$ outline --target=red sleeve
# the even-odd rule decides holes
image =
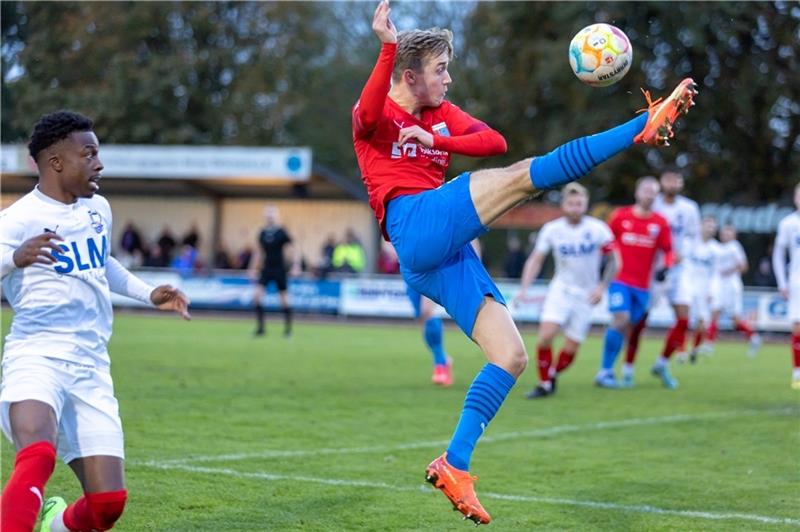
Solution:
[[[375,129],[383,112],[385,101],[391,86],[391,78],[397,47],[397,43],[383,43],[377,62],[353,110],[353,130],[356,137],[363,138]]]
[[[507,144],[503,136],[483,122],[473,117],[455,105],[449,103],[449,110],[446,117],[446,123],[450,136],[434,134],[434,148],[458,154],[476,157],[483,157],[504,154],[507,150]]]

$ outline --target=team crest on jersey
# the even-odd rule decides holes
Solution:
[[[90,218],[91,224],[96,233],[100,234],[103,230],[104,226],[103,227],[102,219],[98,212],[94,210],[89,210],[88,213]]]
[[[660,228],[659,224],[651,223],[647,225],[647,229],[649,234],[651,238],[656,238],[660,232]]]
[[[445,122],[441,122],[433,125],[432,128],[433,132],[441,136],[450,136],[450,133]]]

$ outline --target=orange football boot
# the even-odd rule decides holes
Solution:
[[[453,382],[452,365],[452,359],[447,356],[447,363],[444,365],[435,365],[432,377],[432,383],[438,385],[445,387],[452,386]]]
[[[687,114],[690,108],[695,105],[693,98],[698,92],[696,83],[690,78],[686,78],[676,87],[670,96],[665,99],[661,98],[652,102],[650,92],[642,89],[648,105],[648,109],[643,109],[638,112],[649,111],[648,119],[643,131],[634,138],[634,142],[656,146],[669,146],[668,139],[674,136],[672,128],[674,123],[681,114]]]
[[[465,519],[471,519],[477,525],[490,523],[492,519],[479,502],[475,493],[473,484],[477,477],[471,476],[468,472],[457,469],[450,465],[446,459],[445,453],[429,464],[426,470],[426,480],[443,493],[451,502],[456,510],[462,513]]]

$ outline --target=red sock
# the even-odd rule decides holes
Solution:
[[[750,339],[754,333],[752,327],[744,320],[737,320],[735,323],[736,330],[744,333],[747,338]]]
[[[69,529],[75,532],[85,532],[104,531],[110,529],[121,515],[123,511],[127,495],[126,489],[117,491],[96,493],[86,493],[69,506],[64,512],[63,517],[64,525]]]
[[[549,372],[552,364],[552,351],[550,347],[538,347],[538,367],[540,379],[541,382],[545,382],[550,380],[550,376]]]
[[[669,359],[676,350],[685,343],[686,332],[688,327],[688,318],[679,318],[668,334],[662,354],[664,358]]]
[[[703,329],[699,329],[695,331],[694,342],[693,346],[696,348],[702,343],[704,337],[704,333],[705,331]]]
[[[2,493],[2,499],[0,503],[0,528],[5,532],[32,532],[43,503],[45,485],[52,474],[55,467],[56,457],[56,449],[50,442],[40,441],[27,446],[17,453],[12,474]]]
[[[792,349],[794,361],[794,369],[800,369],[800,335],[794,334],[796,335],[792,335]]]
[[[647,314],[634,326],[629,335],[626,356],[626,363],[631,364],[632,365],[635,361],[639,346],[641,334],[646,326]]]
[[[556,366],[556,374],[560,373],[570,366],[575,359],[576,353],[571,353],[566,351],[562,349],[559,354]]]
[[[707,333],[707,338],[709,342],[715,342],[717,337],[718,331],[718,322],[716,319],[711,321]]]

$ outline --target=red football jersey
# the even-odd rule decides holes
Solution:
[[[436,108],[422,108],[419,118],[407,112],[388,96],[396,51],[396,44],[384,44],[376,65],[352,113],[353,140],[359,166],[369,197],[369,202],[382,228],[384,223],[385,206],[391,199],[436,188],[443,184],[451,152],[472,156],[486,156],[505,153],[507,143],[500,134],[447,100]],[[427,147],[412,139],[401,145],[398,142],[400,129],[416,125],[433,134],[434,142],[433,147]]]
[[[622,267],[614,280],[636,288],[645,289],[649,287],[657,250],[659,250],[670,256],[672,248],[670,229],[668,222],[664,217],[656,213],[651,213],[646,219],[635,215],[631,205],[614,210],[609,220],[609,225],[615,237],[616,246],[621,256]]]

